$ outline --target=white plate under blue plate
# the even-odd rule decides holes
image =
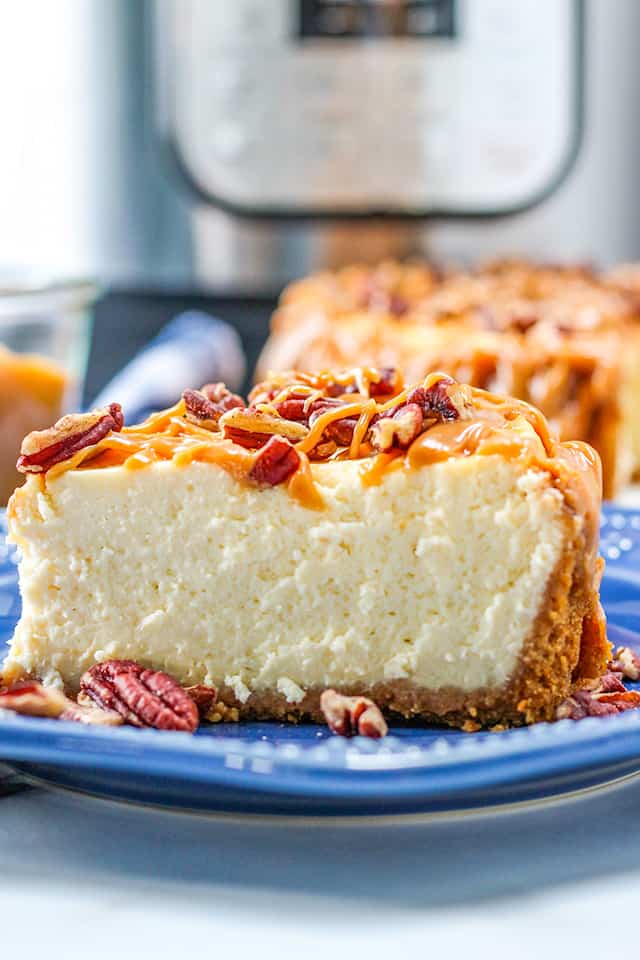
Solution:
[[[640,709],[619,716],[546,724],[498,733],[473,735],[439,729],[397,726],[383,742],[332,737],[323,727],[264,724],[217,725],[202,729],[196,736],[125,728],[111,729],[5,715],[0,719],[0,757],[24,773],[56,785],[117,799],[199,811],[311,815],[362,815],[451,812],[561,796],[588,787],[603,785],[640,771]],[[604,512],[601,545],[607,564],[602,591],[612,642],[631,645],[640,651],[640,511],[608,507]],[[20,611],[14,551],[3,546],[4,517],[0,515],[0,661]]]

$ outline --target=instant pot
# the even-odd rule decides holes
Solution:
[[[23,261],[54,274],[95,276],[112,290],[109,322],[97,323],[95,351],[121,361],[120,344],[132,350],[183,302],[204,304],[242,327],[251,359],[264,335],[275,296],[285,282],[308,271],[353,261],[421,255],[440,261],[466,261],[503,254],[612,263],[640,257],[640,223],[636,185],[640,159],[640,123],[635,106],[640,88],[640,5],[634,0],[157,0],[38,4],[39,33],[30,30],[30,0],[14,9],[41,69],[36,71],[5,23],[8,55],[15,46],[12,80],[33,97],[32,111],[14,111],[29,168],[28,186],[18,195],[16,177],[0,180],[0,202],[8,229],[0,260]]]

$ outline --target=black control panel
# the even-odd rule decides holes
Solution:
[[[311,38],[343,39],[387,37],[453,37],[455,33],[455,0],[300,0],[300,38]]]

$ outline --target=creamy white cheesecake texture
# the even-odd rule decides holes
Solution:
[[[239,483],[220,467],[200,462],[181,467],[164,461],[136,471],[120,467],[67,472],[47,481],[45,493],[34,476],[14,495],[10,536],[19,546],[23,611],[6,664],[75,688],[82,673],[97,661],[118,656],[165,669],[182,682],[228,683],[242,702],[254,691],[277,691],[296,704],[307,689],[346,685],[370,685],[403,677],[433,690],[450,685],[466,690],[502,685],[512,676],[572,527],[561,493],[553,488],[549,474],[494,456],[451,459],[422,469],[390,471],[378,487],[361,484],[362,461],[327,462],[312,467],[327,509],[315,512],[294,501],[283,486],[260,490]]]

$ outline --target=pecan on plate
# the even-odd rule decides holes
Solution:
[[[288,440],[280,436],[272,436],[268,441],[257,453],[252,467],[248,475],[250,480],[260,486],[275,486],[285,481],[296,472],[300,463],[300,455]]]
[[[197,706],[200,717],[204,718],[210,711],[217,699],[217,689],[203,684],[196,684],[191,686],[183,688]]]
[[[239,408],[244,408],[245,404],[242,398],[230,392],[223,383],[205,384],[200,390],[185,390],[182,395],[185,405],[185,413],[187,420],[206,429],[218,430],[218,422],[221,416],[230,409]]]
[[[69,459],[79,451],[100,441],[110,432],[118,432],[122,429],[124,421],[121,406],[113,402],[108,408],[96,409],[90,413],[64,416],[51,428],[41,431],[35,431],[27,435],[23,441],[17,465],[18,470],[25,473],[43,473],[56,464]]]
[[[609,662],[609,669],[615,673],[619,673],[626,678],[635,681],[640,680],[640,656],[628,647],[619,647],[615,652],[613,659]]]
[[[379,417],[372,425],[369,431],[369,439],[374,449],[380,452],[387,452],[394,448],[407,449],[422,431],[423,427],[423,414],[421,406],[416,403],[406,403],[387,415]]]
[[[371,699],[361,696],[351,697],[340,694],[331,688],[323,692],[320,698],[320,707],[330,730],[337,735],[348,737],[359,735],[376,739],[386,736],[388,728],[381,711]]]
[[[621,682],[619,674],[608,672],[596,681],[591,682],[575,692],[558,706],[556,714],[557,719],[566,719],[579,720],[586,717],[614,715],[640,706],[640,692],[627,690]]]
[[[249,408],[236,408],[229,411],[220,418],[219,425],[224,431],[225,436],[234,442],[249,449],[256,449],[267,443],[271,437],[277,435],[294,443],[303,439],[307,434],[308,430],[306,426],[300,423],[284,419],[276,414],[264,410]]]
[[[417,403],[422,409],[424,419],[436,419],[442,421],[450,421],[462,419],[470,419],[473,414],[470,388],[457,382],[447,375],[442,374],[434,378],[428,378],[425,386],[420,386],[411,391],[406,399],[406,403]]]
[[[74,703],[70,701],[67,707],[58,719],[74,722],[78,722],[87,725],[118,726],[124,723],[123,717],[117,712],[113,710],[106,710],[97,706],[91,701],[91,705],[80,703]]]
[[[82,692],[87,695],[101,708],[115,711],[121,715],[126,723],[140,727],[152,727],[163,730],[175,730],[193,733],[199,725],[198,709],[194,701],[176,681],[166,673],[145,668],[132,660],[111,660],[96,664],[83,674],[80,683]]]
[[[4,690],[0,690],[0,709],[10,710],[19,714],[38,717],[56,718],[61,716],[70,703],[62,692],[54,688],[44,686],[36,681],[23,681],[15,684]]]

